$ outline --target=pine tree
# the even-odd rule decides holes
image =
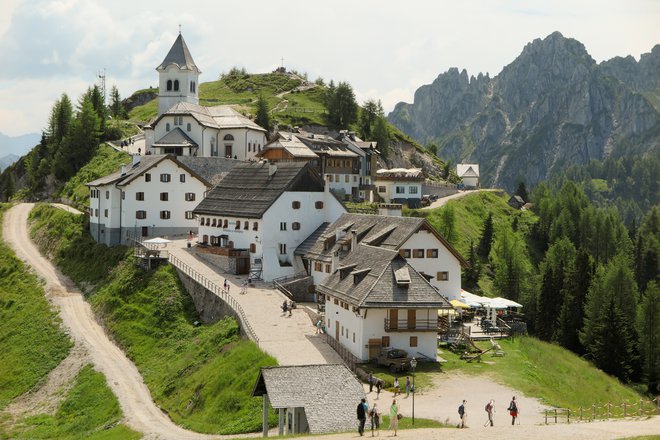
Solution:
[[[452,205],[450,204],[444,206],[441,212],[442,224],[442,233],[444,237],[447,241],[451,243],[455,242],[456,238],[456,229],[455,225],[456,221],[455,211]]]
[[[473,290],[477,289],[481,271],[481,264],[477,255],[475,247],[471,240],[468,259],[469,267],[464,269],[463,284],[466,289]]]
[[[124,119],[128,116],[125,108],[123,104],[117,87],[114,84],[111,89],[110,95],[111,103],[109,108],[109,112],[112,117],[116,119]]]
[[[557,334],[557,341],[566,348],[571,350],[576,353],[580,354],[584,354],[584,348],[580,342],[579,333],[584,323],[584,309],[586,300],[586,296],[591,284],[593,261],[587,251],[580,249],[575,258],[575,263],[566,273],[566,279],[564,287],[563,300],[559,317],[559,326]]]
[[[258,99],[257,106],[257,110],[255,118],[255,122],[260,126],[268,131],[272,129],[269,112],[268,103],[261,93]]]
[[[487,259],[490,253],[493,239],[493,234],[494,230],[492,213],[489,214],[484,223],[482,234],[477,250],[478,255],[483,259]]]
[[[617,306],[614,296],[610,296],[603,308],[602,313],[595,319],[593,333],[594,337],[592,343],[587,347],[596,365],[605,372],[615,376],[626,383],[630,380],[634,371],[633,364],[635,360],[633,341],[629,332],[629,326],[623,313]]]
[[[516,190],[515,195],[517,195],[521,197],[525,202],[529,202],[529,196],[526,187],[525,183],[522,181],[520,181]]]
[[[639,350],[642,360],[642,369],[649,393],[656,393],[660,384],[660,288],[656,282],[652,281],[648,285],[642,299],[638,315],[638,332],[640,336]]]
[[[376,141],[378,150],[380,151],[383,157],[388,158],[390,153],[390,134],[387,122],[386,122],[384,117],[378,117],[375,122],[373,133],[374,140]]]
[[[329,86],[326,102],[328,113],[328,123],[335,128],[347,128],[357,120],[358,107],[353,90],[350,84],[346,82],[340,82],[336,88]],[[334,86],[332,81],[330,85]]]
[[[510,225],[504,224],[498,230],[491,251],[490,258],[495,269],[494,286],[495,290],[499,295],[510,299],[516,301],[525,293],[528,282],[528,278],[530,270],[528,256],[522,239],[512,231]]]
[[[362,137],[366,140],[372,138],[372,128],[374,125],[376,118],[379,117],[378,110],[378,103],[373,100],[367,100],[360,111],[360,116],[358,125]]]

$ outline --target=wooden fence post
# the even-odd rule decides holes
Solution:
[[[608,401],[607,408],[608,412],[607,413],[607,418],[610,419],[611,417],[611,402]]]
[[[625,418],[627,416],[626,411],[626,403],[624,400],[623,405],[623,417]]]
[[[568,408],[567,411],[567,423],[570,423],[570,408]]]
[[[544,414],[545,422],[546,426],[548,423],[547,419],[548,417],[548,413],[547,408],[545,411],[544,409]]]
[[[596,419],[596,404],[594,403],[592,407],[592,421],[595,421]]]

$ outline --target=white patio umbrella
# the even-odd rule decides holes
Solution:
[[[146,243],[158,245],[163,245],[164,248],[168,243],[172,243],[170,242],[172,241],[165,238],[160,237],[156,237],[148,240],[144,240],[143,243]]]

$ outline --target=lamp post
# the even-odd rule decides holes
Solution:
[[[413,381],[413,386],[412,384],[413,389],[412,410],[412,424],[414,427],[415,421],[415,369],[417,365],[417,362],[414,356],[410,361],[410,365],[412,369]]]

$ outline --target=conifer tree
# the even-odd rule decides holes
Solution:
[[[360,116],[358,125],[362,138],[366,140],[370,139],[372,136],[372,128],[374,124],[377,117],[379,116],[378,111],[378,104],[373,100],[367,100],[360,111]]]
[[[652,281],[648,285],[642,299],[638,316],[638,331],[640,336],[639,351],[642,361],[642,371],[647,384],[648,393],[656,393],[660,384],[660,289],[656,281]]]
[[[586,296],[591,284],[593,261],[588,252],[581,248],[576,255],[574,265],[566,271],[566,280],[564,286],[563,300],[559,317],[557,336],[557,341],[566,348],[571,350],[576,353],[580,354],[584,354],[584,348],[580,342],[579,333],[584,323],[584,309],[586,300]]]
[[[522,181],[520,181],[516,190],[515,195],[517,195],[521,197],[525,202],[529,202],[529,195],[527,191],[525,183]]]
[[[490,258],[495,269],[494,286],[495,290],[499,295],[515,301],[519,300],[526,290],[530,268],[526,249],[522,240],[517,234],[513,232],[510,225],[506,224],[499,227],[491,250]]]
[[[374,139],[377,143],[377,148],[385,158],[389,157],[390,151],[390,136],[389,129],[386,122],[384,117],[378,117],[376,120],[373,131],[373,135]]]
[[[492,244],[494,227],[493,229],[493,220],[492,213],[489,214],[484,223],[482,234],[478,247],[477,252],[479,256],[483,259],[487,259],[490,253]]]
[[[257,110],[255,118],[255,122],[260,126],[268,131],[272,129],[269,112],[268,103],[261,93],[258,99],[257,106]]]
[[[128,116],[125,108],[123,104],[117,87],[114,84],[111,89],[110,95],[111,103],[109,108],[109,112],[112,117],[116,119],[124,119]]]
[[[328,89],[326,103],[328,114],[328,123],[335,128],[347,128],[357,120],[358,107],[353,90],[350,84],[346,82],[340,82],[335,89],[333,82]]]
[[[475,247],[472,241],[470,243],[470,248],[468,258],[469,267],[465,269],[465,273],[463,279],[463,285],[468,289],[473,290],[478,287],[478,284],[481,272],[481,264],[477,255]]]

